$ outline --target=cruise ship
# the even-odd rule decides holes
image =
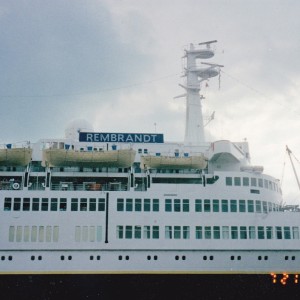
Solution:
[[[182,86],[186,103],[185,135],[182,142],[166,142],[164,134],[158,133],[95,132],[88,122],[73,122],[66,129],[64,138],[42,139],[36,142],[16,143],[2,145],[0,151],[0,274],[6,274],[171,274],[297,274],[300,270],[300,211],[285,208],[278,179],[264,173],[262,166],[251,165],[248,142],[233,142],[228,140],[206,141],[203,122],[201,87],[206,80],[218,76],[223,66],[209,62],[215,54],[211,45],[217,41],[210,41],[199,44],[191,44],[185,49],[184,56],[186,64],[184,71],[185,81]]]

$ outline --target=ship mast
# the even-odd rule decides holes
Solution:
[[[186,76],[186,84],[181,86],[186,90],[186,94],[181,96],[186,96],[186,114],[185,133],[184,144],[190,146],[199,146],[205,142],[202,108],[201,101],[204,98],[200,94],[201,86],[201,82],[211,77],[215,77],[219,74],[221,65],[206,63],[201,63],[207,65],[206,67],[200,67],[197,63],[197,59],[207,59],[214,56],[214,51],[210,47],[211,44],[217,42],[216,40],[202,43],[199,43],[197,48],[191,43],[188,49],[185,50],[186,65],[184,76]]]

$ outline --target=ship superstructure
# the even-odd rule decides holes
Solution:
[[[224,140],[207,143],[204,136],[200,91],[202,80],[219,75],[220,66],[205,61],[215,55],[210,46],[215,40],[197,45],[191,44],[185,53],[187,63],[185,73],[187,80],[183,86],[186,91],[186,126],[184,143],[166,143],[162,133],[113,133],[95,132],[88,126],[74,125],[62,139],[42,139],[36,143],[20,145],[3,145],[0,152],[0,273],[186,273],[244,273],[299,272],[300,267],[299,212],[283,210],[281,189],[278,180],[263,173],[262,166],[251,166],[248,143]],[[199,59],[205,59],[204,67],[198,64]]]

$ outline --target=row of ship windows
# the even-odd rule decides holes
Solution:
[[[266,213],[269,211],[279,211],[280,207],[279,205],[270,202],[257,200],[238,200],[230,199],[232,200],[221,199],[223,200],[215,199],[194,199],[194,206],[195,212],[255,212],[259,213],[263,212]],[[159,211],[159,199],[135,199],[127,198],[129,199],[117,198],[117,211],[125,211],[129,212],[136,211],[144,211],[148,212],[152,211],[157,212]],[[190,212],[190,199],[165,199],[165,203],[164,207],[166,212]]]
[[[265,188],[279,192],[279,188],[277,183],[266,179],[259,178],[239,177],[226,177],[225,180],[227,186],[244,186],[249,187],[247,186],[256,187]]]
[[[194,235],[196,239],[299,239],[299,227],[295,226],[291,227],[287,226],[218,226],[195,226]],[[158,239],[160,236],[160,230],[159,226],[147,226],[117,225],[117,239],[140,239],[142,238],[147,239]],[[190,226],[165,226],[165,239],[190,239],[190,232],[191,234]]]
[[[39,211],[67,211],[67,198],[50,198],[52,199],[44,198],[12,198],[6,197],[4,200],[4,211]],[[71,198],[71,211],[105,211],[105,199],[101,198],[95,199],[97,198]]]
[[[188,259],[186,255],[175,255],[173,259],[177,261],[182,260],[184,261]],[[42,255],[31,255],[29,260],[33,261],[37,260],[39,261],[43,260],[43,259]],[[202,258],[203,261],[213,261],[215,257],[212,255],[203,255]],[[73,257],[70,255],[61,255],[60,258],[61,261],[66,261],[64,260],[72,261]],[[95,260],[100,261],[102,256],[98,255],[90,255],[89,258],[90,262]],[[269,260],[269,256],[267,255],[258,255],[257,258],[258,261],[265,261]],[[130,260],[130,256],[128,255],[117,255],[119,261],[125,260],[128,261]],[[236,260],[240,261],[242,260],[242,256],[238,255],[230,255],[229,258],[232,261]],[[1,261],[7,261],[5,260],[12,261],[14,257],[10,255],[6,256],[2,255],[1,257]],[[153,260],[158,260],[158,255],[147,255],[146,258],[148,261]],[[296,256],[292,256],[286,255],[284,257],[285,262],[286,261],[290,260],[294,261],[296,260]]]
[[[295,226],[223,226],[195,226],[194,233],[193,232],[195,239],[288,239],[299,239],[299,227]],[[59,236],[59,226],[9,226],[9,242],[58,242]],[[138,225],[134,226],[130,225],[118,225],[116,234],[118,239],[160,239],[160,226],[144,226]],[[75,242],[102,242],[102,226],[75,226]],[[165,239],[190,239],[191,230],[189,226],[165,226]]]
[[[9,226],[9,242],[58,242],[59,238],[59,226]],[[100,242],[102,239],[102,226],[75,226],[75,242]]]
[[[258,213],[272,211],[279,211],[280,206],[271,202],[256,200],[247,200],[205,199],[194,199],[194,206],[195,212],[256,212]],[[67,198],[31,198],[12,198],[6,197],[4,200],[4,211],[67,211],[68,202]],[[117,211],[138,212],[144,211],[145,212],[158,212],[160,209],[159,199],[147,199],[117,198]],[[71,198],[71,211],[105,211],[105,198]],[[164,208],[166,212],[190,212],[190,199],[165,199]]]

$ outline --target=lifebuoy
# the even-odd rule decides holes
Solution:
[[[17,189],[21,188],[20,187],[19,183],[13,183],[12,188],[13,186],[13,189],[17,190]]]

